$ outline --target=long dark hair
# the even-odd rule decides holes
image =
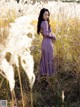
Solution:
[[[50,17],[50,13],[48,9],[44,8],[42,8],[39,15],[38,19],[37,28],[37,33],[40,34],[41,24],[41,23],[44,19],[43,20],[43,15],[45,12],[46,10],[48,13]],[[49,17],[48,20],[47,19],[49,26],[50,27],[49,21]]]

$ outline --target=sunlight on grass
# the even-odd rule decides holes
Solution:
[[[17,46],[21,47],[22,40],[25,41],[22,43],[26,43],[24,45],[21,49],[19,47],[19,50],[23,49],[23,47],[25,48],[31,43],[27,38],[26,40],[26,36],[31,38],[32,36],[31,31],[32,33],[34,32],[30,30],[30,28],[32,25],[35,30],[35,37],[33,40],[32,44],[30,44],[31,48],[30,49],[32,56],[33,54],[34,62],[34,69],[35,75],[37,75],[39,71],[39,65],[41,54],[41,47],[42,39],[43,39],[42,35],[39,35],[36,33],[37,29],[37,18],[39,11],[42,7],[46,7],[49,9],[50,9],[51,14],[50,19],[50,24],[53,32],[56,36],[56,41],[53,41],[54,47],[54,55],[55,75],[51,78],[49,78],[50,85],[46,90],[45,87],[45,82],[42,83],[42,84],[38,81],[36,81],[35,86],[33,90],[34,101],[33,102],[35,106],[36,107],[40,106],[42,107],[46,105],[47,101],[46,99],[51,103],[55,105],[55,107],[60,107],[61,101],[61,93],[63,89],[66,98],[65,103],[66,107],[68,102],[72,103],[74,104],[70,104],[70,107],[74,107],[71,105],[75,104],[74,105],[78,104],[75,102],[69,102],[72,101],[72,98],[77,98],[77,94],[75,92],[77,88],[78,88],[76,84],[79,84],[80,76],[80,23],[79,5],[73,4],[69,4],[65,3],[64,5],[62,2],[62,4],[54,2],[54,6],[51,2],[48,4],[42,4],[37,3],[33,5],[29,4],[27,7],[27,4],[23,5],[22,4],[20,8],[16,9],[17,7],[15,5],[14,9],[8,9],[2,8],[2,12],[0,18],[0,52],[3,50],[6,44],[7,37],[8,37],[10,32],[11,24],[12,23],[15,23],[15,25],[12,27],[14,28],[12,33],[11,34],[12,37],[14,31],[14,35],[17,35],[14,41],[19,40],[18,37],[23,34],[25,37],[24,39],[20,39],[21,40],[20,44],[18,44],[14,46],[17,53],[20,54],[19,51],[16,50]],[[10,99],[8,94],[5,89],[8,89],[8,93],[9,92],[9,88],[8,83],[4,86],[6,83],[5,79],[0,76],[0,79],[1,83],[0,88],[2,93],[1,97],[6,98],[8,97]],[[26,90],[28,92],[30,91],[29,86],[27,89],[25,87],[23,91],[24,93],[24,100],[25,104],[30,105],[27,103],[30,103],[30,98],[29,93],[28,93],[26,95]],[[22,55],[25,54],[25,57],[22,57],[22,63],[27,64],[27,59],[29,65],[31,62],[28,55],[28,57],[27,58],[25,52],[23,52]],[[20,97],[20,93],[17,91],[17,95],[19,98],[19,102],[18,100],[19,106],[23,106],[22,105]],[[35,17],[32,21],[32,19],[27,20],[26,21],[24,16],[25,14],[27,18],[28,16],[28,14],[31,18]],[[22,79],[22,83],[25,84],[27,83],[25,79],[26,77],[24,73],[24,78],[23,76]],[[31,20],[31,26],[28,26],[27,28],[28,22]],[[11,37],[12,40],[9,45],[9,46],[13,46],[11,44],[14,42],[12,38]],[[24,70],[26,71],[25,73],[27,73],[26,67],[23,64]],[[20,18],[19,20],[16,20],[16,24],[15,21],[15,19],[20,17]],[[14,89],[16,90],[20,89],[18,85],[17,88]],[[43,98],[44,88],[45,90],[45,94]],[[21,21],[21,17],[25,20]],[[19,81],[18,77],[16,81],[16,82]],[[78,12],[74,9],[78,9]],[[18,9],[19,9],[20,13],[19,12],[18,14]],[[23,71],[21,68],[19,69],[22,71]],[[28,77],[30,75],[30,71],[29,73]],[[28,34],[26,34],[27,32],[28,29]],[[15,42],[18,43],[18,42],[19,41]],[[44,79],[40,80],[43,81],[43,80]],[[13,56],[15,55],[14,53]],[[1,89],[3,88],[4,90]],[[5,95],[6,92],[6,97]],[[50,96],[49,94],[50,92]],[[53,92],[53,96],[52,94]],[[29,100],[28,98],[29,96]],[[51,96],[51,100],[50,98]]]

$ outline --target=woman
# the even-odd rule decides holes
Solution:
[[[43,37],[43,39],[41,49],[42,50],[40,64],[40,75],[43,76],[51,76],[53,73],[54,72],[53,67],[53,47],[52,40],[55,40],[56,39],[54,35],[52,34],[51,27],[49,23],[49,19],[50,13],[48,9],[44,8],[42,9],[41,9],[38,20],[37,29],[37,33],[40,34],[41,33]]]

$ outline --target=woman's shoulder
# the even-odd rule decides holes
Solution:
[[[44,20],[43,19],[42,24],[48,23],[46,20]]]
[[[42,20],[41,26],[44,26],[48,24],[48,22],[44,20],[43,22]]]

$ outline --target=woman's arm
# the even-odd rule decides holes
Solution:
[[[43,30],[42,34],[45,36],[49,37],[50,38],[56,39],[54,35],[53,36],[52,32],[49,32],[48,27],[48,22],[47,21],[43,21],[41,25],[41,27]]]

